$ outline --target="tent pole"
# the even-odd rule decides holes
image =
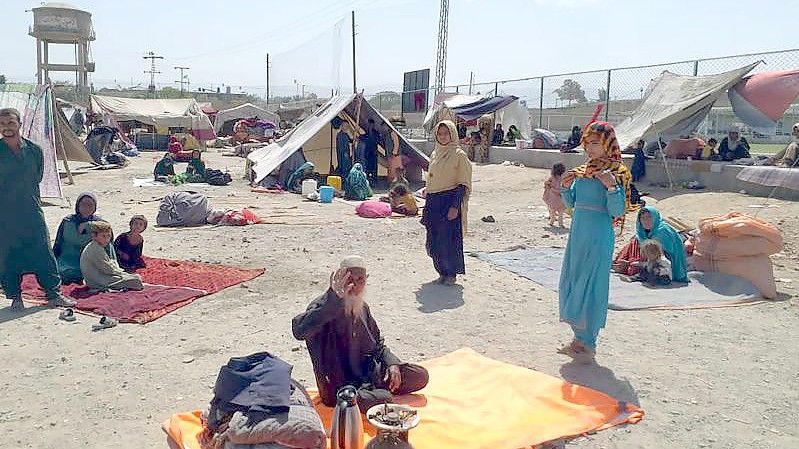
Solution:
[[[68,181],[70,185],[74,185],[74,179],[68,164],[67,157],[64,147],[63,140],[60,129],[55,129],[56,137],[56,144],[59,149],[59,152],[63,160],[63,164],[67,175]],[[55,112],[58,113],[58,111]]]
[[[351,13],[352,17],[352,64],[353,68],[352,72],[353,80],[353,93],[357,94],[356,71],[356,63],[355,30],[355,12],[354,9]]]
[[[332,175],[334,171],[333,162],[333,127],[331,123],[330,126],[330,152],[328,176]]]

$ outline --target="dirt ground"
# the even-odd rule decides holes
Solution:
[[[219,367],[231,357],[267,350],[294,365],[294,376],[310,387],[315,385],[306,348],[291,336],[290,319],[326,288],[329,274],[344,254],[357,253],[366,256],[370,270],[370,304],[392,350],[409,362],[435,357],[465,346],[492,358],[524,366],[604,391],[620,399],[640,404],[648,414],[640,424],[605,431],[567,443],[568,448],[799,448],[799,311],[795,297],[799,283],[798,204],[774,200],[759,215],[781,227],[787,242],[785,251],[773,257],[779,289],[787,300],[753,306],[683,311],[609,312],[608,327],[600,335],[597,366],[576,366],[554,350],[571,337],[568,326],[558,323],[557,294],[527,280],[469,256],[461,287],[449,288],[428,284],[436,276],[424,249],[424,233],[418,219],[368,220],[355,217],[352,206],[338,202],[327,205],[300,202],[297,195],[255,195],[237,178],[231,186],[201,188],[218,207],[256,206],[262,211],[297,205],[307,225],[265,225],[237,228],[158,230],[151,226],[145,233],[145,253],[152,256],[267,268],[264,276],[197,301],[147,325],[126,324],[101,332],[91,332],[92,317],[80,316],[75,324],[57,320],[57,310],[30,307],[21,315],[0,308],[0,430],[3,448],[166,448],[166,440],[159,424],[173,413],[206,407]],[[508,166],[476,166],[466,251],[499,250],[519,245],[565,246],[567,234],[547,228],[541,190],[547,171]],[[90,171],[75,177],[76,185],[64,187],[70,203],[83,190],[96,192],[100,211],[120,233],[133,213],[145,213],[154,224],[158,202],[141,202],[159,197],[173,188],[133,187],[132,178],[150,177],[155,154],[145,153],[124,170]],[[765,199],[725,193],[692,193],[657,190],[644,184],[641,189],[651,191],[663,213],[695,224],[699,217],[735,210],[752,213]],[[212,152],[206,156],[209,168],[229,168],[240,179],[244,161]],[[44,208],[52,232],[73,206]],[[493,214],[497,223],[482,223],[480,217]]]

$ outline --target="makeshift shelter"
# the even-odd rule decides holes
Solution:
[[[208,117],[202,110],[195,99],[142,99],[126,98],[92,95],[90,104],[91,112],[102,114],[104,124],[121,129],[120,122],[137,122],[154,127],[157,134],[171,134],[176,129],[181,129],[192,135],[199,140],[209,140],[216,137],[213,126]]]
[[[38,145],[42,148],[44,157],[44,172],[40,188],[41,197],[62,198],[62,193],[60,179],[56,160],[62,160],[70,182],[74,182],[67,160],[92,163],[92,159],[81,142],[71,129],[67,120],[63,113],[55,104],[55,98],[50,85],[0,84],[0,108],[15,108],[22,114],[22,136]]]
[[[704,119],[718,98],[739,81],[760,62],[756,62],[740,68],[719,74],[706,76],[694,76],[678,75],[667,71],[651,82],[641,103],[634,113],[615,128],[619,145],[624,148],[640,139],[655,141],[659,138],[668,141],[679,136],[693,133]]]
[[[736,115],[754,131],[766,134],[774,134],[779,120],[799,95],[799,70],[790,70],[786,71],[776,71],[759,73],[748,77],[738,83],[728,91],[729,100]]]
[[[306,160],[313,162],[317,172],[323,175],[329,175],[338,164],[335,148],[336,131],[330,122],[337,117],[350,123],[359,133],[363,133],[369,119],[373,119],[379,131],[385,122],[399,137],[400,151],[410,161],[406,166],[406,175],[409,180],[421,180],[422,171],[427,169],[429,161],[426,155],[417,149],[396,130],[391,123],[374,108],[361,95],[351,94],[333,97],[291,131],[278,141],[250,153],[248,157],[255,175],[254,182],[258,183],[278,168],[285,161],[296,152],[302,151]],[[381,145],[378,149],[380,162],[379,175],[383,176],[387,173],[385,165],[385,150]]]
[[[256,118],[271,122],[276,125],[280,122],[280,118],[277,114],[257,106],[250,103],[246,103],[236,107],[219,111],[216,115],[214,126],[215,130],[218,135],[231,135],[233,132],[233,127],[237,121],[241,119],[258,117]]]
[[[430,129],[440,120],[448,119],[456,121],[468,121],[475,120],[484,114],[494,114],[496,124],[502,124],[503,129],[507,131],[511,125],[515,125],[521,132],[525,139],[529,138],[531,129],[529,118],[529,112],[520,103],[518,97],[512,96],[500,96],[488,97],[445,93],[437,94],[432,107],[427,112],[424,123],[425,128]]]

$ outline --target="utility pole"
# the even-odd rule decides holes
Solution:
[[[438,35],[438,41],[436,63],[436,76],[435,83],[436,95],[444,90],[446,79],[447,48],[448,30],[448,22],[449,0],[441,0],[439,28]]]
[[[271,68],[269,55],[267,52],[266,61],[266,102],[267,106],[269,105],[270,91],[270,68]]]
[[[352,16],[352,49],[353,83],[353,93],[357,94],[356,69],[356,46],[355,35],[356,37],[355,28],[355,12],[354,10],[351,12]]]
[[[175,66],[174,69],[179,70],[180,70],[180,80],[175,82],[180,84],[180,88],[181,96],[183,95],[184,91],[184,84],[188,86],[189,85],[188,76],[188,74],[184,75],[184,70],[189,70],[189,67],[187,67]]]
[[[469,95],[473,94],[472,93],[474,81],[474,72],[470,72],[469,89]]]
[[[155,75],[162,73],[156,70],[156,59],[164,59],[163,56],[157,56],[154,52],[150,51],[144,57],[143,55],[143,59],[150,59],[151,67],[149,71],[144,71],[144,73],[149,73],[151,79],[149,84],[148,89],[151,93],[155,93],[156,88],[155,83]]]

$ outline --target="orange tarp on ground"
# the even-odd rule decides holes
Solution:
[[[636,423],[642,419],[644,411],[632,404],[622,403],[603,393],[525,368],[489,359],[465,347],[450,354],[421,363],[430,372],[430,382],[426,388],[414,395],[398,398],[397,402],[410,405],[418,409],[421,419],[420,426],[410,432],[410,440],[416,449],[512,449],[525,448],[560,438],[575,436],[626,423]],[[176,414],[162,425],[171,438],[187,449],[198,449],[197,436],[202,430],[198,412]],[[329,430],[332,411],[314,401],[325,425]],[[370,424],[365,424],[368,433],[373,434]]]

